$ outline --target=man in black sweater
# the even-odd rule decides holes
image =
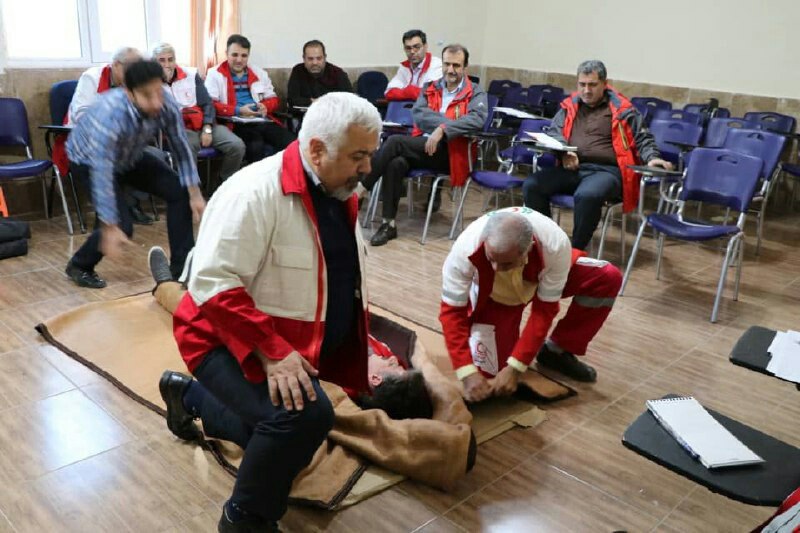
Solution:
[[[340,68],[326,61],[326,53],[324,44],[318,40],[312,40],[303,45],[303,62],[294,66],[291,73],[288,84],[288,100],[290,106],[307,107],[316,99],[330,92],[353,92],[352,85],[346,73]]]

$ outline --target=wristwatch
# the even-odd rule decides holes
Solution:
[[[202,129],[203,133],[210,134],[212,133],[212,126],[209,124],[205,124]]]

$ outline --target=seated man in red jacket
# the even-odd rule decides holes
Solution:
[[[562,156],[560,166],[542,169],[528,177],[523,187],[525,205],[550,217],[550,197],[556,194],[569,194],[574,196],[575,202],[572,247],[582,250],[586,249],[600,220],[604,202],[623,200],[623,212],[629,212],[637,208],[639,195],[639,177],[629,166],[643,163],[653,167],[672,168],[672,164],[662,159],[653,137],[644,126],[642,117],[627,98],[607,84],[607,72],[604,64],[596,60],[582,62],[578,69],[578,90],[561,102],[561,108],[554,118],[548,134],[565,144],[577,146],[577,153],[569,152]]]
[[[402,37],[403,48],[408,60],[402,62],[395,76],[389,81],[385,93],[386,100],[390,101],[415,100],[419,97],[420,91],[425,84],[439,80],[442,76],[442,60],[428,52],[427,39],[426,35],[422,30],[414,29],[404,33]]]
[[[226,117],[234,119],[233,132],[244,141],[246,148],[245,159],[250,163],[264,159],[268,145],[278,151],[282,150],[294,140],[294,135],[281,125],[274,115],[280,103],[267,72],[260,68],[248,65],[251,46],[250,41],[242,35],[234,34],[228,38],[226,52],[226,61],[207,71],[205,85],[212,100],[218,117]],[[247,120],[250,122],[237,122],[236,118]]]
[[[382,177],[381,196],[383,207],[383,222],[370,241],[371,246],[380,246],[397,237],[395,219],[400,198],[403,191],[403,182],[411,169],[422,168],[449,174],[451,183],[454,187],[464,185],[469,172],[469,142],[465,136],[482,130],[488,112],[486,92],[466,76],[470,53],[463,45],[452,44],[445,47],[442,52],[444,76],[441,80],[426,84],[411,110],[416,128],[412,136],[396,135],[389,137],[372,160],[372,171],[362,184],[370,191]],[[438,210],[438,189],[433,209]]]
[[[585,354],[588,344],[599,330],[610,312],[621,284],[621,274],[617,268],[606,262],[582,257],[582,253],[573,250],[566,235],[553,220],[526,208],[513,207],[489,213],[470,224],[455,242],[444,264],[440,319],[448,351],[457,376],[463,382],[465,399],[474,402],[483,400],[493,395],[508,395],[516,391],[518,378],[536,358],[539,365],[556,370],[579,381],[592,382],[596,380],[596,371],[575,356]],[[559,309],[559,299],[573,297],[567,313],[558,323],[548,340],[547,334]],[[532,312],[521,334],[520,327],[523,312],[530,303]]]

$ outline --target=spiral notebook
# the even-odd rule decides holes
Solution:
[[[753,452],[713,418],[699,402],[692,397],[679,397],[646,401],[647,407],[666,431],[671,434],[686,451],[709,469],[764,463],[764,460]]]

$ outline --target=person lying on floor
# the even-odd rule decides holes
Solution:
[[[432,486],[448,490],[459,477],[474,467],[478,445],[469,427],[472,418],[461,398],[460,388],[452,380],[448,380],[420,348],[412,355],[413,368],[408,368],[386,345],[369,335],[368,378],[370,393],[351,398],[340,388],[321,380],[321,384],[334,405],[334,428],[329,435],[332,439],[381,466]],[[159,304],[172,315],[186,292],[185,286],[169,277],[169,262],[162,247],[153,247],[149,254],[150,269],[156,284],[153,294]],[[190,441],[203,437],[194,420],[195,416],[186,414],[182,416],[168,416],[168,428],[179,438]],[[207,437],[216,437],[213,425],[203,424]],[[185,375],[193,389],[203,385]],[[162,381],[172,375],[184,376],[174,371],[165,371]],[[417,443],[407,448],[396,443]],[[202,395],[213,398],[207,390]],[[424,453],[419,453],[419,448],[424,448]]]
[[[368,381],[370,393],[355,395],[354,401],[364,409],[380,409],[396,420],[433,417],[433,403],[421,370],[410,368],[394,354],[388,346],[369,334],[368,341]],[[186,292],[184,285],[169,276],[169,261],[164,250],[157,246],[152,248],[149,253],[150,270],[156,284],[153,294],[160,305],[172,315]],[[459,401],[458,395],[453,394],[453,387],[445,387],[442,395],[449,395],[451,401]],[[431,387],[443,388],[440,384],[445,378],[441,375],[441,380],[437,379]],[[452,423],[461,423],[460,419]]]

